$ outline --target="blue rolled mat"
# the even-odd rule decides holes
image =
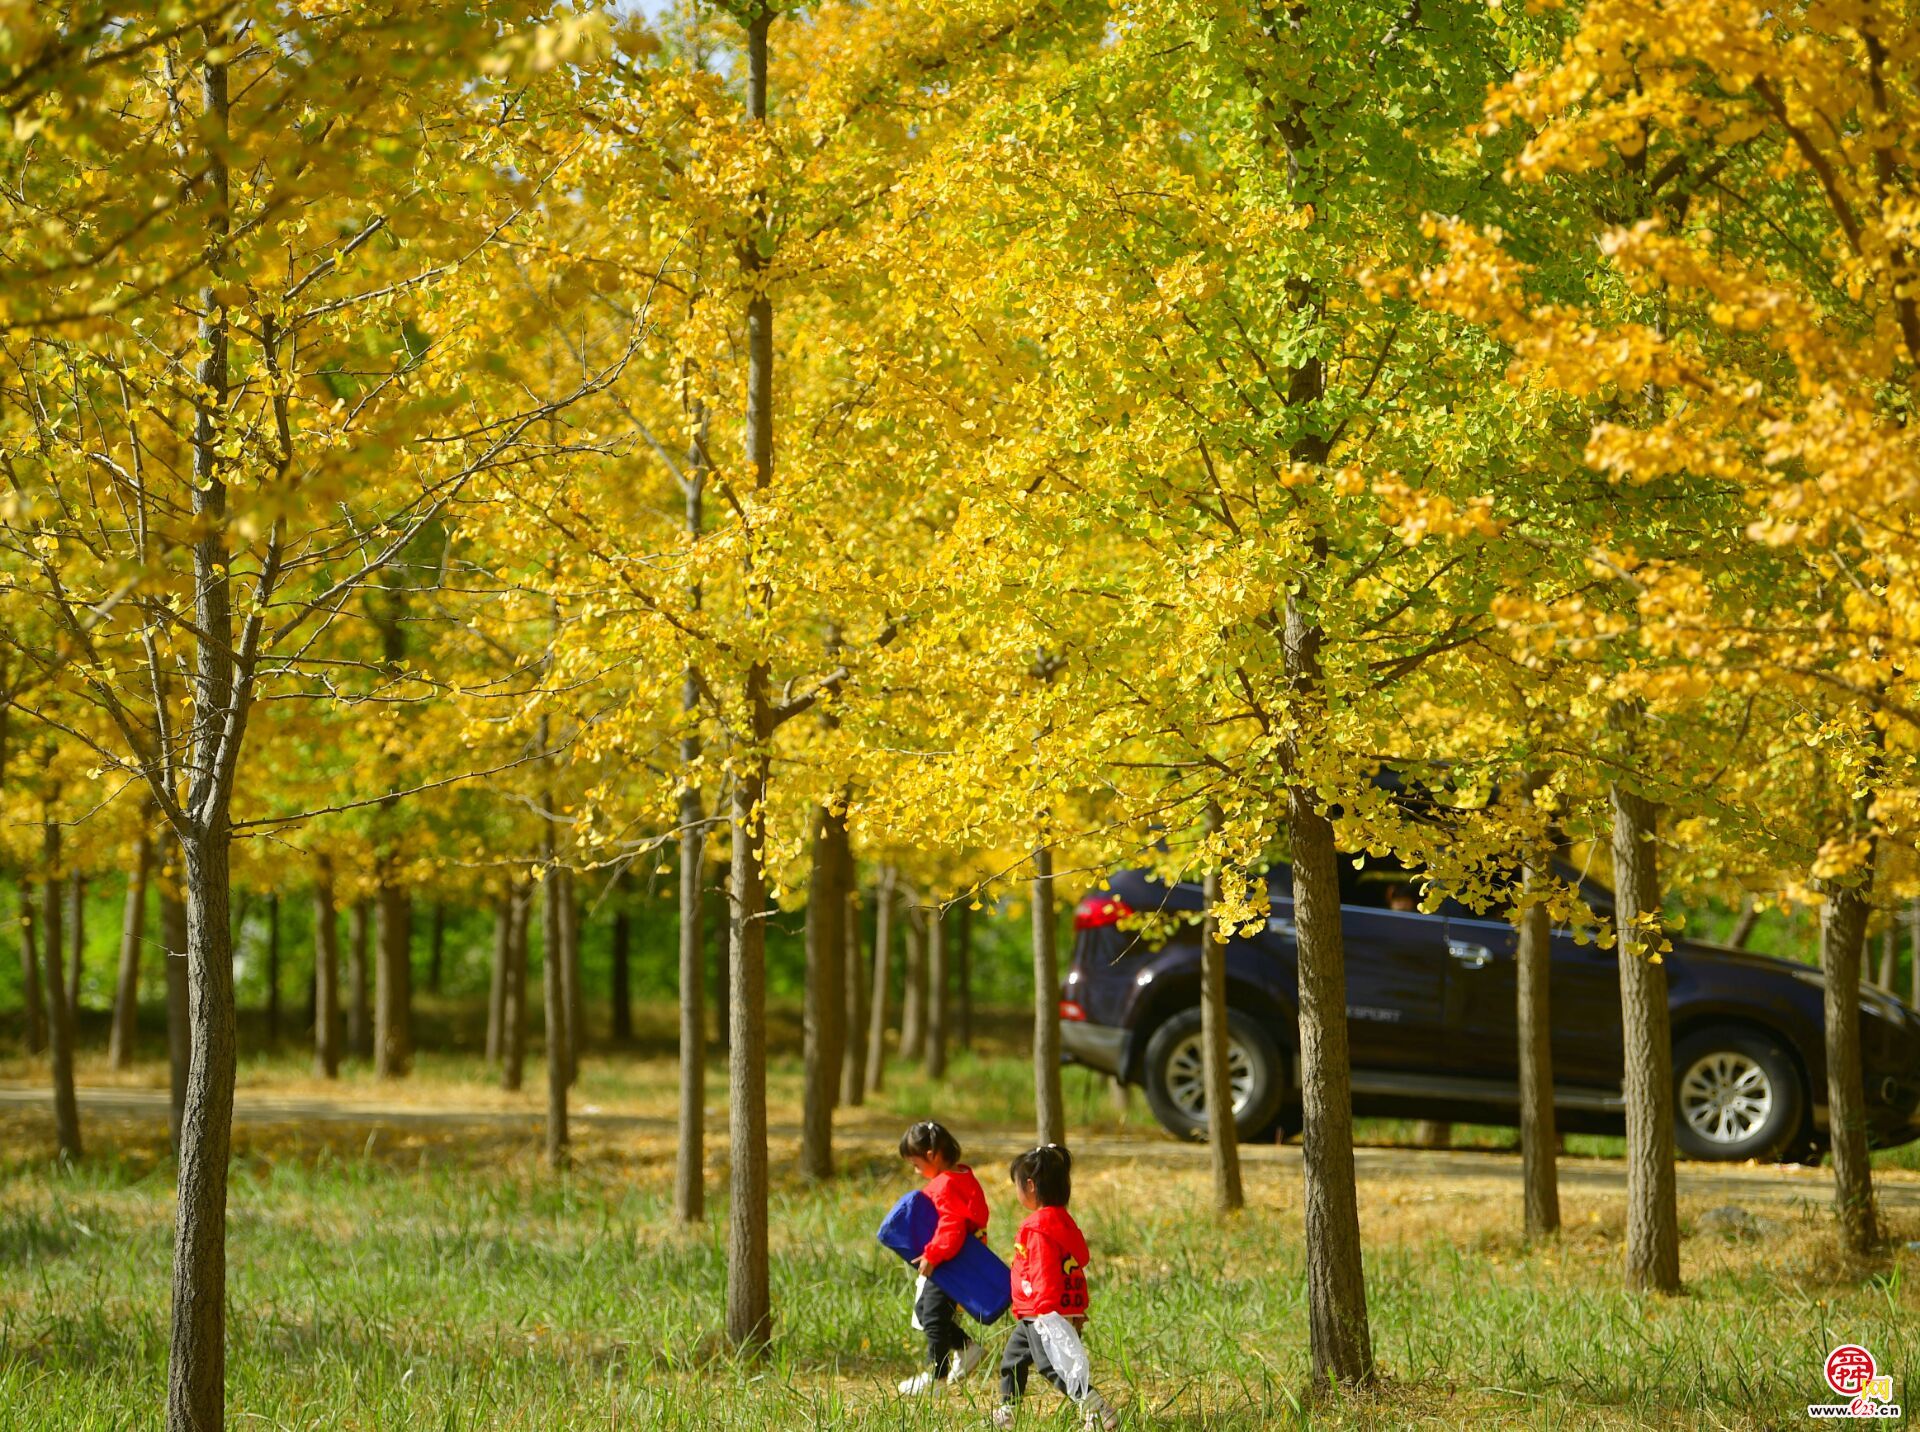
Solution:
[[[981,1324],[990,1324],[1002,1316],[1011,1304],[1010,1270],[981,1238],[969,1236],[955,1257],[933,1269],[929,1279]],[[939,1216],[929,1196],[916,1189],[903,1196],[885,1216],[876,1234],[878,1241],[910,1264],[917,1261],[936,1231]]]

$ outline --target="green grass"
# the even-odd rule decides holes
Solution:
[[[910,1182],[890,1148],[892,1124],[929,1108],[934,1090],[898,1067],[880,1109],[840,1135],[842,1178],[820,1191],[791,1178],[791,1144],[776,1144],[773,1225],[776,1338],[765,1360],[738,1362],[722,1346],[724,1169],[709,1163],[715,1223],[683,1231],[667,1218],[672,1144],[655,1130],[581,1129],[576,1170],[561,1178],[540,1168],[536,1133],[343,1126],[240,1129],[231,1189],[229,1426],[301,1428],[939,1428],[984,1425],[992,1380],[953,1401],[903,1404],[890,1389],[918,1365],[906,1269],[871,1239],[880,1213]],[[1568,1196],[1566,1234],[1539,1249],[1521,1243],[1510,1185],[1372,1180],[1361,1186],[1370,1307],[1386,1388],[1369,1399],[1315,1403],[1309,1396],[1299,1178],[1291,1164],[1249,1163],[1250,1210],[1223,1227],[1206,1209],[1205,1168],[1155,1158],[1163,1143],[1141,1139],[1137,1157],[1083,1160],[1074,1206],[1093,1243],[1095,1377],[1135,1427],[1245,1429],[1279,1426],[1777,1427],[1803,1424],[1826,1350],[1843,1339],[1871,1347],[1908,1401],[1920,1399],[1920,1257],[1900,1245],[1920,1238],[1920,1218],[1892,1218],[1897,1252],[1865,1269],[1839,1264],[1824,1211],[1802,1205],[1763,1243],[1688,1236],[1682,1299],[1639,1298],[1621,1291],[1619,1198]],[[94,1122],[90,1159],[74,1170],[51,1165],[43,1119],[17,1115],[0,1132],[0,1426],[28,1432],[156,1427],[165,1377],[172,1167],[151,1129]],[[935,1105],[960,1128],[1017,1122],[1029,1105],[1027,1066],[1013,1057],[963,1057]],[[666,1063],[599,1059],[586,1066],[577,1101],[671,1108]],[[974,1148],[994,1206],[994,1241],[1003,1251],[1018,1214],[997,1173],[1006,1152],[982,1135]],[[1085,1077],[1069,1096],[1108,1130],[1145,1122],[1139,1102],[1124,1118]],[[406,1097],[430,1107],[470,1068],[429,1059]],[[1026,1426],[1053,1426],[1062,1401],[1035,1383]],[[786,1117],[795,1071],[789,1061],[774,1071],[774,1119]],[[1508,1131],[1460,1130],[1466,1140],[1497,1143]],[[724,1153],[724,1126],[715,1126],[709,1160]]]

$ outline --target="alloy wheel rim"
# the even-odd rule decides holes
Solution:
[[[1169,1095],[1182,1113],[1204,1123],[1206,1116],[1204,1065],[1204,1045],[1197,1031],[1176,1045],[1168,1058],[1166,1079]],[[1250,1053],[1240,1041],[1230,1035],[1228,1043],[1228,1069],[1233,1098],[1233,1111],[1237,1117],[1245,1110],[1252,1094],[1254,1082],[1253,1062]]]
[[[1680,1096],[1681,1111],[1689,1126],[1708,1141],[1725,1145],[1736,1144],[1749,1139],[1765,1125],[1776,1103],[1773,1082],[1767,1070],[1755,1059],[1735,1051],[1716,1051],[1695,1061],[1682,1076]]]

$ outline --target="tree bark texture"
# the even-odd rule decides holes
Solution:
[[[1666,967],[1655,956],[1661,899],[1656,855],[1657,811],[1649,800],[1616,781],[1612,786],[1614,864],[1623,1032],[1628,1174],[1627,1283],[1634,1289],[1672,1293],[1680,1289],[1676,1200],[1672,1062]]]
[[[973,1044],[973,948],[972,896],[968,896],[957,908],[953,958],[955,981],[955,1040],[962,1051],[971,1051]]]
[[[1344,951],[1334,830],[1309,788],[1296,784],[1287,789],[1287,820],[1292,856],[1299,995],[1299,1038],[1311,1373],[1315,1383],[1371,1384],[1374,1372],[1355,1187]],[[1284,664],[1295,701],[1310,712],[1321,704],[1320,629],[1291,595],[1285,605]],[[1288,770],[1299,769],[1298,735],[1284,749]]]
[[[946,911],[935,904],[927,912],[926,1010],[925,1067],[928,1077],[937,1080],[946,1077],[948,1046],[950,973],[948,965],[949,950]]]
[[[706,1030],[704,1002],[706,965],[703,807],[700,791],[689,781],[679,799],[679,1102],[674,1193],[674,1216],[685,1224],[704,1219]],[[693,676],[687,676],[685,700],[698,701]],[[687,740],[682,740],[683,765],[690,762]],[[692,757],[697,759],[698,741],[695,737]]]
[[[75,1033],[74,1008],[67,994],[70,987],[61,979],[56,958],[53,974],[46,982],[48,1049],[51,1071],[57,1144],[62,1158],[76,1162],[83,1156],[73,1070]],[[60,878],[59,870],[62,853],[61,827],[50,815],[43,825],[43,856],[45,867],[42,931],[47,949],[57,951],[63,948],[63,919],[70,886]]]
[[[910,1062],[919,1062],[925,1058],[927,981],[926,967],[927,915],[924,908],[913,902],[915,897],[909,892],[904,924],[905,962],[899,1053],[901,1058]]]
[[[529,968],[529,927],[531,922],[532,886],[517,883],[510,892],[509,942],[503,991],[501,1065],[503,1090],[519,1091],[523,1084],[528,1023],[527,992]]]
[[[317,859],[313,895],[314,943],[314,1066],[316,1077],[329,1080],[338,1078],[341,1050],[338,916],[334,896],[331,859],[323,854]]]
[[[1558,1137],[1553,1092],[1550,990],[1551,928],[1544,904],[1524,903],[1517,913],[1516,976],[1516,1006],[1524,1224],[1527,1237],[1543,1237],[1558,1231],[1561,1222],[1557,1182]],[[1522,874],[1523,897],[1540,891],[1549,877],[1543,860],[1529,859]]]
[[[1835,1211],[1843,1248],[1854,1257],[1866,1257],[1879,1243],[1868,1143],[1868,1119],[1863,1082],[1860,1030],[1860,991],[1866,931],[1870,915],[1871,854],[1861,885],[1829,885],[1821,914],[1821,964],[1825,976],[1824,1019],[1831,1157],[1835,1188]],[[1841,833],[1845,839],[1856,835],[1858,825]]]
[[[850,860],[843,879],[843,920],[844,947],[842,966],[845,984],[841,1079],[841,1103],[851,1108],[864,1105],[866,1086],[866,1038],[869,1000],[868,971],[861,940],[862,926],[856,870]]]
[[[484,1052],[487,1063],[497,1065],[502,1057],[507,971],[512,947],[513,891],[510,885],[496,897],[494,904],[494,933],[491,951],[487,1023]]]
[[[347,1033],[348,1052],[355,1057],[365,1058],[371,1053],[372,1037],[369,979],[369,958],[372,939],[372,903],[363,896],[352,908],[349,927]]]
[[[1223,1214],[1237,1212],[1245,1207],[1229,1063],[1228,1014],[1225,973],[1227,946],[1216,912],[1222,894],[1219,869],[1210,865],[1203,878],[1203,901],[1201,996],[1203,1071],[1215,1210]],[[1210,802],[1206,822],[1209,833],[1219,830],[1220,812]]]
[[[22,975],[23,1004],[25,1008],[25,1045],[27,1053],[35,1055],[45,1052],[47,1036],[46,1007],[42,983],[37,925],[38,917],[34,909],[34,883],[23,874],[19,882],[17,927]]]
[[[131,1068],[137,1033],[139,978],[145,934],[147,894],[152,862],[152,839],[144,822],[135,839],[129,866],[109,1044],[110,1068],[121,1071]]]
[[[178,889],[169,882],[161,891],[160,915],[166,990],[169,1063],[169,1116],[170,1144],[176,1155],[180,1153],[187,1087],[191,1058],[188,912]]]
[[[577,1082],[581,1060],[588,1043],[583,984],[582,923],[578,882],[573,869],[563,866],[559,872],[561,899],[560,907],[563,960],[561,967],[566,1011],[566,1069],[569,1088]]]
[[[868,1093],[880,1093],[884,1086],[891,969],[891,947],[896,911],[895,874],[892,865],[883,865],[877,876],[875,900],[875,930],[867,1030],[866,1079]]]
[[[546,1157],[550,1168],[565,1169],[569,1159],[569,1137],[567,1092],[569,1084],[566,980],[563,972],[566,962],[564,924],[568,897],[557,861],[557,845],[553,823],[548,820],[542,829],[546,867],[541,885],[543,925],[543,992],[547,1077]]]
[[[69,874],[68,897],[68,969],[66,1001],[70,1019],[76,1021],[81,1007],[86,937],[86,898],[87,880],[83,871],[76,869]]]
[[[844,820],[821,806],[812,813],[813,836],[809,896],[806,914],[806,965],[803,1042],[804,1087],[800,1167],[803,1178],[825,1180],[833,1175],[832,1114],[838,1095],[840,1072],[841,1015],[844,1007],[845,897],[841,878],[848,862]]]
[[[762,805],[767,757],[760,753],[737,775],[732,800],[732,887],[729,907],[731,1039],[729,1050],[729,1199],[726,1333],[736,1347],[758,1348],[770,1340],[772,1323],[768,1255],[768,1167],[765,1076],[766,1062],[764,932],[765,885],[761,861],[765,838]],[[756,666],[748,674],[749,709],[765,724],[765,670]]]
[[[1033,970],[1033,1050],[1037,1141],[1041,1144],[1065,1143],[1066,1129],[1060,1060],[1058,933],[1051,848],[1043,843],[1033,853],[1034,874],[1030,886],[1031,912],[1031,950]]]
[[[411,968],[410,959],[412,907],[410,892],[389,875],[378,888],[374,1029],[374,1071],[377,1078],[398,1079],[410,1073],[413,1055],[411,1025]]]

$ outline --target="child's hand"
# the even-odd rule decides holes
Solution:
[[[927,1257],[923,1255],[913,1265],[921,1276],[929,1276],[933,1266]]]

